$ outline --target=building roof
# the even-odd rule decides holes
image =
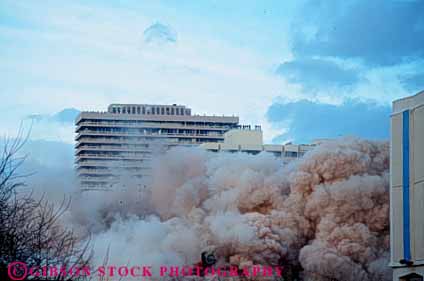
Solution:
[[[394,114],[398,113],[407,109],[411,109],[424,104],[424,91],[422,91],[412,96],[407,97],[396,100],[393,103],[393,112]]]

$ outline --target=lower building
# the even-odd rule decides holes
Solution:
[[[250,126],[241,126],[237,128],[230,130],[224,134],[224,141],[221,143],[202,143],[200,146],[207,150],[215,152],[240,152],[252,154],[257,154],[265,151],[273,154],[277,157],[282,159],[285,162],[302,157],[306,152],[314,148],[318,144],[291,144],[291,143],[283,145],[271,144],[263,144],[263,133],[260,126],[256,126],[253,128]]]
[[[390,199],[391,251],[391,258],[390,265],[393,269],[393,280],[400,281],[422,281],[424,276],[424,91],[417,95],[394,101],[393,106],[393,113],[391,117],[391,161],[390,165],[391,173]]]

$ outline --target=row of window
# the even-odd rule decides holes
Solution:
[[[134,128],[124,128],[116,127],[118,128],[108,127],[86,127],[78,132],[82,133],[99,132],[123,133],[135,133],[150,134],[154,133],[161,134],[174,134],[207,135],[222,135],[222,132],[218,131],[208,130],[181,129],[153,128],[144,128],[140,129]]]
[[[154,141],[157,140],[161,142],[164,139],[160,138],[155,139],[154,137],[147,138],[145,137],[140,137],[136,135],[129,135],[125,137],[115,136],[97,135],[93,135],[89,137],[81,137],[77,139],[79,143],[84,145],[90,142],[96,141],[96,145],[101,145],[99,144],[105,143],[109,144],[109,142],[122,142],[126,144],[130,142],[155,143]],[[170,137],[166,138],[168,144],[176,143],[181,144],[190,144],[208,142],[219,142],[219,138],[206,138],[208,137],[200,138],[191,138],[191,136],[181,135],[173,139]]]
[[[150,156],[150,152],[144,152],[134,151],[130,152],[112,151],[106,151],[108,152],[93,150],[86,150],[84,151],[79,153],[78,156],[123,156],[142,156],[147,157],[145,156]]]
[[[92,148],[117,149],[138,149],[147,148],[150,146],[147,144],[113,144],[101,145],[93,143],[85,143],[83,147],[78,147],[81,148]]]
[[[180,107],[166,107],[144,106],[124,106],[122,107],[112,107],[112,113],[123,114],[132,114],[155,115],[191,115],[191,110],[189,109],[184,108]]]
[[[281,157],[281,156],[293,158],[302,157],[304,154],[304,152],[298,152],[300,153],[293,151],[284,151],[284,155],[282,152],[276,151],[266,151],[265,149],[265,152],[273,153],[273,155],[277,157]],[[250,154],[258,154],[264,151],[260,150],[222,150],[222,151],[227,152],[236,153],[240,152]],[[218,152],[221,150],[215,149],[210,149],[210,151],[217,152]]]
[[[84,166],[86,167],[77,167],[78,171],[82,170],[80,169],[95,171],[102,171],[106,172],[111,171],[117,171],[117,168],[113,167],[106,167],[102,166],[98,167],[88,166]],[[124,171],[143,171],[147,169],[144,167],[122,167],[120,168]]]
[[[164,121],[150,120],[149,121],[143,120],[123,120],[93,119],[89,119],[83,118],[85,119],[80,120],[77,125],[84,126],[84,124],[107,125],[143,125],[158,124],[159,127],[162,124],[168,125],[170,124],[174,124],[177,126],[197,126],[218,127],[224,129],[239,128],[240,126],[235,123],[227,122],[209,122],[179,121],[168,120]]]
[[[92,162],[90,161],[100,162],[104,162],[108,163],[109,161],[118,162],[147,162],[151,159],[142,158],[144,159],[127,159],[115,158],[117,159],[110,158],[104,159],[106,158],[93,158],[95,159],[87,158],[82,158],[77,161],[79,163]]]

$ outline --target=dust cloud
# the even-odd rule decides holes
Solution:
[[[250,266],[254,265],[283,266],[287,272],[304,280],[391,280],[391,270],[388,266],[389,250],[389,143],[363,140],[354,138],[344,138],[321,144],[302,158],[285,165],[271,154],[263,153],[256,155],[206,152],[200,148],[175,148],[154,158],[151,178],[147,182],[129,184],[125,191],[83,193],[73,202],[71,218],[74,228],[92,233],[96,262],[101,263],[105,255],[109,255],[109,264],[147,264],[155,266],[164,265],[191,265],[199,261],[201,252],[212,249],[218,260],[217,266],[225,265]]]

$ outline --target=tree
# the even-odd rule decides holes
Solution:
[[[0,160],[0,280],[10,280],[8,270],[14,270],[15,276],[21,276],[25,274],[25,268],[21,265],[8,268],[13,262],[21,262],[26,264],[28,274],[30,268],[36,269],[28,279],[37,280],[68,280],[87,279],[82,272],[76,270],[88,267],[91,256],[89,249],[89,241],[82,246],[72,231],[68,229],[61,223],[60,219],[69,206],[70,200],[66,198],[57,206],[44,198],[36,199],[32,192],[26,192],[21,189],[24,184],[25,175],[19,174],[18,169],[25,160],[26,156],[18,156],[19,152],[28,138],[23,136],[21,128],[17,138],[13,140],[9,139],[4,142]],[[77,274],[80,276],[71,276]]]

